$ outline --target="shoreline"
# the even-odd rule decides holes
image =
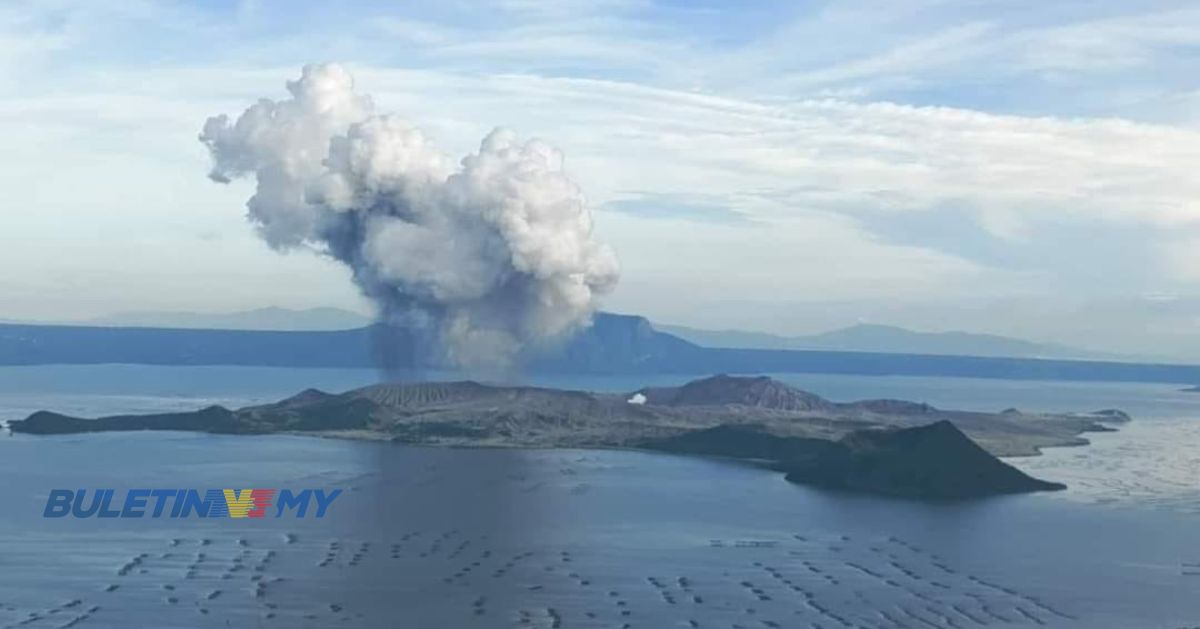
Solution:
[[[1000,413],[942,410],[924,403],[880,398],[840,404],[764,376],[742,377],[721,374],[674,386],[648,387],[620,394],[519,386],[496,386],[471,381],[379,384],[334,394],[310,388],[276,402],[235,409],[212,405],[195,411],[110,416],[88,419],[42,410],[7,425],[12,432],[48,435],[114,431],[177,430],[223,434],[276,434],[449,448],[631,450],[709,456],[773,467],[793,482],[920,499],[963,499],[998,494],[1063,489],[1061,484],[1034,479],[1000,458],[1040,456],[1042,448],[1091,445],[1082,433],[1115,430],[1110,424],[1130,421],[1129,415],[1114,409],[1072,414],[1025,413],[1011,408]]]

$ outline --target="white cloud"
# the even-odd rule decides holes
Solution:
[[[27,310],[56,302],[54,283],[71,272],[50,256],[57,244],[97,262],[92,280],[75,286],[80,302],[107,310],[133,267],[116,262],[138,234],[162,271],[190,277],[226,277],[230,267],[212,255],[253,257],[264,273],[308,277],[308,294],[236,276],[228,293],[304,306],[351,298],[337,269],[299,255],[278,259],[256,248],[233,195],[221,196],[196,174],[206,167],[195,137],[207,113],[236,110],[265,84],[279,86],[319,49],[351,63],[363,91],[375,93],[381,109],[399,111],[454,154],[468,153],[492,126],[505,125],[563,148],[568,171],[597,207],[624,199],[689,200],[708,220],[688,220],[686,202],[649,221],[626,212],[598,211],[598,230],[623,255],[627,279],[610,304],[632,312],[683,312],[730,300],[940,300],[1037,293],[1050,300],[1080,292],[1069,253],[1019,267],[927,240],[891,238],[878,227],[921,216],[920,229],[946,230],[962,219],[1008,248],[1070,241],[1062,225],[1086,225],[1107,235],[1106,245],[1146,256],[1147,279],[1126,272],[1133,257],[1083,255],[1094,239],[1074,245],[1102,277],[1110,264],[1113,291],[1166,290],[1200,294],[1194,243],[1200,241],[1200,182],[1192,173],[1200,158],[1195,87],[1180,69],[1193,67],[1200,14],[1157,1],[1138,8],[1111,2],[1071,2],[1016,11],[946,2],[902,3],[862,0],[814,10],[749,5],[736,15],[625,0],[603,6],[447,2],[426,10],[342,19],[318,5],[296,5],[304,20],[285,19],[265,5],[222,14],[145,1],[107,16],[81,6],[27,4],[0,13],[13,28],[0,28],[0,50],[18,62],[0,63],[9,81],[0,90],[0,131],[9,139],[0,174],[8,196],[0,208],[0,258],[32,269],[17,294]],[[745,221],[712,220],[715,207]],[[115,240],[84,245],[97,229]],[[120,309],[164,306],[131,302]]]
[[[1195,47],[1200,45],[1200,10],[1191,8],[1132,13],[1115,17],[1084,21],[1036,30],[1017,38],[1024,47],[1023,61],[1030,68],[1047,71],[1092,72],[1106,72],[1151,65],[1164,49],[1175,47]]]
[[[1060,213],[1099,221],[1195,230],[1200,183],[1189,175],[1200,157],[1200,135],[1190,130],[1112,120],[1071,120],[998,115],[966,110],[824,100],[772,105],[610,81],[510,76],[476,76],[357,67],[362,90],[376,93],[380,108],[399,111],[456,152],[466,152],[494,122],[549,139],[565,150],[568,172],[580,181],[595,206],[639,192],[720,200],[763,229],[697,224],[681,219],[670,229],[601,212],[601,236],[617,245],[632,278],[641,273],[662,285],[661,294],[714,291],[714,297],[752,298],[783,290],[817,299],[847,299],[894,294],[954,294],[986,277],[991,285],[1011,283],[1004,269],[988,269],[950,254],[916,246],[885,244],[853,219],[860,212],[915,213],[952,203],[1000,238],[1038,238],[1026,221]],[[104,207],[113,205],[112,181],[129,180],[129,195],[119,195],[129,221],[158,216],[157,223],[139,222],[139,229],[165,231],[180,220],[195,221],[198,231],[228,234],[243,228],[237,203],[199,205],[189,202],[168,213],[158,212],[156,201],[209,196],[194,138],[204,114],[256,95],[266,72],[191,71],[112,73],[68,97],[11,99],[0,104],[0,130],[28,139],[10,183],[10,203],[44,208],[75,206],[88,197]],[[86,146],[91,154],[125,150],[141,158],[104,164],[111,173],[89,175],[83,163],[72,172],[73,187],[39,186],[36,197],[24,197],[18,180],[53,170],[62,172]],[[43,132],[59,139],[49,144],[33,141]],[[714,275],[724,280],[719,291],[711,286]],[[139,130],[136,121],[157,121]],[[203,93],[181,87],[203,85]]]
[[[415,119],[431,121],[450,134],[485,110],[512,126],[555,138],[567,148],[569,163],[581,158],[601,168],[578,173],[601,202],[625,190],[651,190],[663,193],[770,197],[776,202],[741,208],[762,217],[791,215],[809,209],[869,208],[884,211],[917,211],[951,201],[995,224],[1058,212],[1109,220],[1169,226],[1191,225],[1200,219],[1194,200],[1200,197],[1200,182],[1189,175],[1200,156],[1200,133],[1193,130],[1110,119],[1069,119],[991,114],[963,109],[836,101],[806,101],[780,106],[602,81],[514,76],[479,78],[436,76],[432,89],[446,92],[447,98],[405,99]],[[431,96],[423,75],[376,70],[362,73],[384,95],[408,91]],[[630,155],[654,168],[640,168],[615,162]],[[448,98],[461,90],[467,99]]]

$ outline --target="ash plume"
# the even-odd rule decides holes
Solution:
[[[213,156],[212,180],[225,183],[240,177],[254,177],[257,187],[247,203],[248,216],[266,243],[278,250],[313,248],[349,266],[358,287],[377,304],[384,321],[423,331],[443,350],[443,359],[463,368],[506,368],[529,346],[561,338],[589,324],[597,296],[611,290],[618,278],[618,264],[612,250],[592,239],[592,218],[579,187],[564,174],[562,153],[538,140],[522,141],[510,131],[497,128],[484,138],[477,153],[465,156],[457,166],[410,123],[393,115],[376,114],[370,97],[355,93],[352,76],[338,64],[304,66],[300,79],[286,83],[290,98],[257,101],[233,121],[226,114],[208,118],[199,137]]]

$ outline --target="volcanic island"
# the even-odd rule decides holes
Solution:
[[[12,432],[45,435],[109,431],[168,430],[250,435],[282,433],[390,441],[425,446],[610,449],[617,448],[736,459],[778,470],[790,481],[823,488],[925,500],[961,500],[995,495],[1064,489],[1065,485],[1032,478],[997,457],[1037,455],[1043,447],[1087,445],[1082,433],[1114,430],[1113,425],[1129,421],[1127,414],[1113,409],[1077,414],[1028,413],[1010,409],[997,413],[944,410],[922,403],[884,399],[837,403],[764,376],[717,375],[670,387],[649,387],[627,393],[604,393],[525,386],[505,386],[469,381],[377,384],[337,394],[310,389],[278,402],[231,410],[216,405],[190,412],[79,418],[42,410],[8,424]]]

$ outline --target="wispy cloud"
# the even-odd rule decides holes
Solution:
[[[863,0],[834,3],[747,3],[730,12],[725,3],[460,1],[382,9],[374,3],[254,2],[212,8],[144,0],[112,9],[53,2],[21,2],[1,8],[0,129],[10,140],[0,173],[7,196],[0,219],[0,261],[38,267],[33,241],[83,244],[34,214],[49,207],[172,243],[162,269],[203,276],[203,247],[218,246],[228,255],[257,256],[234,202],[205,186],[203,155],[194,139],[203,116],[258,97],[264,81],[282,83],[315,54],[349,63],[365,91],[377,94],[381,110],[396,110],[460,155],[494,124],[512,127],[565,149],[567,168],[593,202],[602,236],[618,246],[628,273],[614,303],[651,314],[684,303],[768,300],[787,293],[812,300],[973,299],[983,292],[1063,299],[1089,292],[1200,294],[1200,274],[1189,248],[1200,239],[1200,120],[1193,68],[1200,53],[1200,10],[1181,2],[1156,0],[1135,6],[1117,0],[1001,3]],[[345,278],[308,260],[322,303]],[[262,258],[256,263],[283,276],[300,261]],[[87,250],[101,261],[124,254],[122,246],[93,244]],[[110,292],[120,285],[97,280],[89,290]]]
[[[736,199],[725,199],[700,195],[681,195],[654,193],[638,193],[625,198],[617,199],[603,204],[602,209],[625,213],[635,218],[681,220],[720,223],[742,223],[752,220],[746,214],[735,209],[737,204]]]

